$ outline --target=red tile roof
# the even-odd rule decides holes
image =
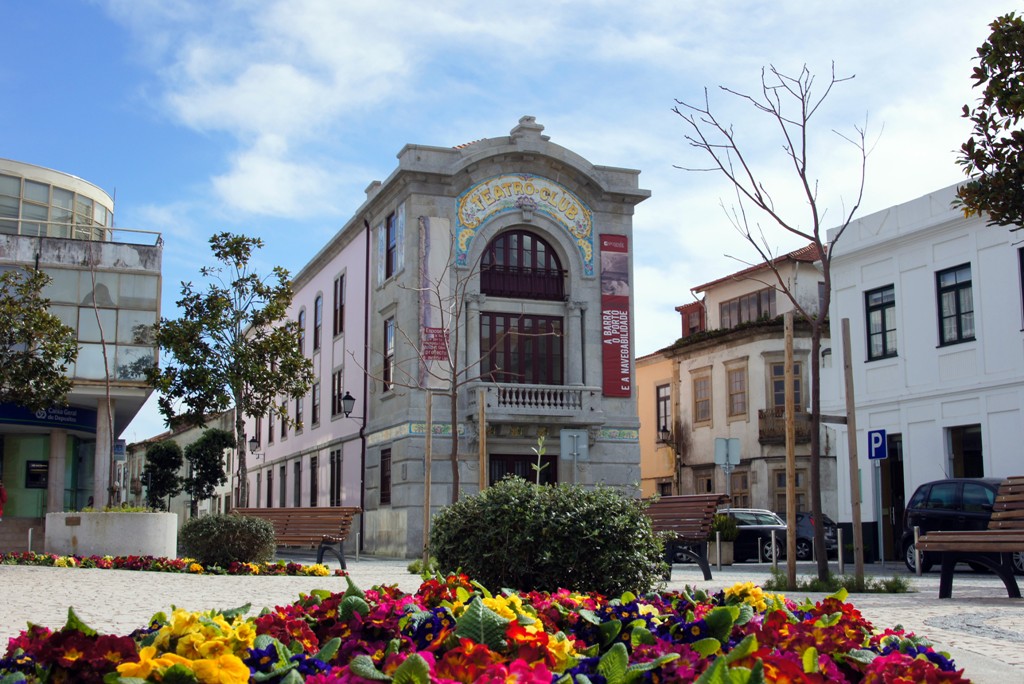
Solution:
[[[768,265],[764,263],[759,263],[729,275],[692,288],[690,292],[703,292],[714,286],[728,281],[743,280],[749,275],[758,271],[768,269]],[[809,243],[807,246],[775,258],[771,262],[777,265],[787,261],[794,261],[810,263],[818,261],[817,249],[814,243]]]

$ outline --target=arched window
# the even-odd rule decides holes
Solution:
[[[304,308],[300,310],[298,317],[298,346],[300,353],[304,353],[306,321],[306,312]]]
[[[561,301],[565,299],[565,274],[556,253],[546,241],[533,233],[523,230],[511,230],[498,235],[487,247],[483,255],[481,265],[481,292],[490,296]]]

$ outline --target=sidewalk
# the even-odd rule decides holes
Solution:
[[[6,639],[17,634],[30,621],[57,629],[65,623],[69,605],[87,625],[106,633],[125,634],[142,625],[157,611],[170,612],[172,606],[195,610],[234,608],[251,602],[253,611],[294,602],[300,594],[316,589],[343,591],[346,585],[343,578],[198,576],[164,573],[9,566],[0,566],[0,642],[6,649]],[[1024,680],[1024,601],[1007,599],[1003,585],[995,576],[968,572],[957,574],[952,599],[938,600],[938,572],[916,578],[890,563],[888,567],[868,566],[865,572],[888,577],[896,573],[909,578],[918,592],[907,594],[854,594],[850,601],[877,627],[893,627],[900,623],[909,630],[928,637],[942,650],[950,651],[956,662],[974,682],[998,684]],[[770,577],[769,564],[740,564],[713,570],[714,580],[705,581],[696,565],[676,565],[667,589],[680,590],[686,585],[712,591],[740,582],[762,583]],[[349,559],[348,569],[354,582],[363,589],[378,584],[396,584],[404,591],[416,591],[421,579],[407,572],[408,561],[370,558]],[[315,562],[313,555],[289,554],[285,559],[305,563]],[[802,576],[814,574],[814,565],[800,562],[797,573]],[[804,594],[798,592],[790,597],[802,600]],[[328,566],[338,568],[336,560]]]

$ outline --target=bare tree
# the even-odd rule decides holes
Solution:
[[[762,180],[765,176],[763,169],[755,171],[753,160],[742,151],[732,126],[722,122],[712,113],[708,92],[705,88],[703,104],[692,104],[678,100],[673,110],[689,127],[685,138],[690,146],[702,151],[711,164],[701,168],[678,167],[693,171],[713,171],[723,174],[731,184],[736,195],[736,204],[725,210],[733,226],[752,245],[763,262],[775,275],[777,288],[789,299],[797,313],[809,323],[811,341],[810,474],[812,511],[817,520],[822,520],[820,466],[820,346],[831,296],[831,251],[823,221],[825,213],[818,192],[818,181],[811,172],[808,151],[811,120],[836,85],[854,77],[837,78],[833,63],[830,77],[821,93],[815,92],[815,77],[804,64],[797,76],[786,75],[770,65],[761,72],[761,91],[753,96],[720,85],[721,90],[739,98],[767,117],[781,138],[783,151],[807,212],[785,215]],[[768,218],[769,225],[809,241],[821,266],[824,289],[818,311],[814,311],[798,298],[778,269],[777,253],[763,227],[748,214],[747,207],[753,207],[755,215]],[[852,136],[833,131],[859,151],[859,181],[855,188],[855,199],[848,208],[843,201],[843,213],[835,227],[833,246],[851,222],[863,196],[868,149],[865,126],[855,128]],[[825,579],[829,571],[826,554],[819,554],[817,560],[818,577]],[[820,525],[815,527],[815,548],[825,548],[824,527]]]

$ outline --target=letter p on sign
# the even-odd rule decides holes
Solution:
[[[885,430],[874,430],[868,432],[868,458],[871,460],[887,459],[887,442]]]

